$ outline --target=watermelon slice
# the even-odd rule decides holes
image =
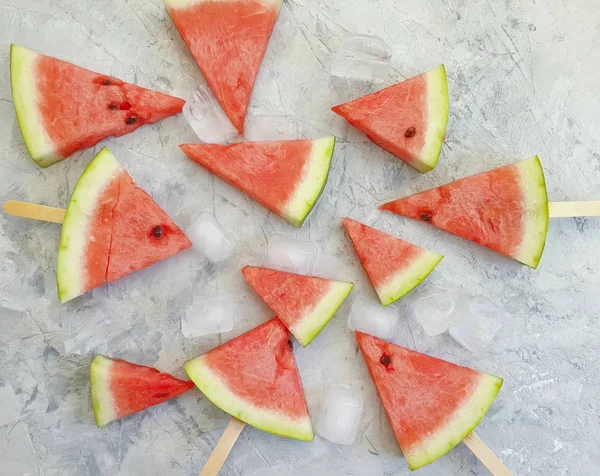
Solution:
[[[279,319],[275,318],[220,346],[186,363],[185,371],[207,398],[224,411],[248,424],[264,431],[291,438],[307,441],[313,441],[313,431],[304,396],[300,376],[296,365],[288,332]]]
[[[63,303],[107,282],[112,282],[190,247],[191,242],[149,195],[140,189],[108,149],[104,148],[90,163],[78,181],[67,209],[62,230],[58,256],[57,275],[59,299]]]
[[[366,272],[378,295],[382,305],[386,306],[394,302],[409,292],[424,280],[442,260],[443,256],[419,247],[348,218],[344,218],[343,223],[353,243],[356,252]]]
[[[260,297],[269,305],[299,342],[305,347],[309,344],[332,318],[354,287],[353,283],[330,280],[316,277],[306,276],[252,266],[247,266],[242,269],[244,277]]]
[[[121,360],[98,355],[93,360],[90,367],[91,391],[94,413],[97,425],[101,427],[111,422],[153,406],[184,393],[194,387],[194,382],[180,380],[170,375],[153,368],[134,364]]]
[[[91,147],[109,136],[120,136],[132,132],[144,124],[153,123],[181,112],[184,104],[183,100],[121,81],[105,75],[93,72],[61,60],[40,54],[16,45],[11,45],[11,80],[13,99],[18,120],[25,143],[33,160],[41,167],[47,167],[70,156],[76,151]]]
[[[437,164],[445,134],[449,111],[448,90],[445,68],[441,65],[427,72],[374,93],[361,97],[350,102],[333,107],[332,111],[346,119],[350,124],[364,132],[370,140],[423,173],[431,171]]]
[[[430,223],[442,229],[473,241],[523,263],[533,268],[537,268],[545,245],[549,214],[544,174],[538,156],[529,159],[456,181],[443,186],[382,205],[381,209]]]
[[[460,366],[392,344],[356,331],[356,337],[370,373],[385,410],[410,469],[414,470],[432,462],[444,455],[461,441],[475,428],[491,406],[503,382],[501,378]]]
[[[244,131],[244,122],[254,83],[281,5],[281,0],[163,0],[175,25],[199,66],[205,79],[229,118],[241,135]]]
[[[266,208],[289,221],[296,226],[300,227],[316,203],[324,188],[327,180],[335,141],[334,137],[330,136],[314,140],[302,140],[259,142],[244,142],[231,145],[205,144],[181,145],[181,149],[193,160],[260,203]]]

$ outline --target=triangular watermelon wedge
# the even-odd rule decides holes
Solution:
[[[370,227],[352,219],[344,218],[343,223],[353,243],[356,252],[366,272],[378,295],[382,305],[386,306],[394,302],[412,290],[425,279],[442,260],[443,256],[432,252]]]
[[[288,331],[279,319],[275,318],[224,344],[186,363],[185,371],[207,398],[224,411],[244,422],[264,431],[286,437],[307,441],[313,441],[313,431],[302,387],[301,379],[297,368]]]
[[[91,147],[109,136],[121,136],[132,132],[143,125],[157,122],[182,111],[184,101],[178,98],[130,84],[109,76],[93,72],[67,62],[11,44],[11,83],[14,104],[20,128],[26,145],[33,160],[41,167],[47,167],[70,156],[76,151]]]
[[[541,258],[545,245],[549,214],[545,181],[543,172],[538,156],[529,159],[472,176],[411,196],[381,205],[380,209],[426,222],[496,251],[536,269]]]
[[[305,347],[311,342],[332,318],[354,287],[353,283],[330,280],[322,278],[289,273],[266,268],[251,266],[247,266],[242,269],[243,275],[258,295],[269,305],[298,341]]]
[[[445,68],[441,64],[439,67],[395,85],[332,108],[333,112],[345,118],[350,124],[364,132],[370,140],[423,173],[431,171],[437,164],[445,134],[449,111],[448,90]]]
[[[90,163],[80,178],[74,190],[66,212],[62,230],[58,256],[57,276],[59,299],[63,303],[107,282],[112,282],[190,247],[191,243],[182,231],[146,192],[140,189],[108,149],[104,148]]]
[[[273,28],[281,5],[281,0],[163,0],[175,25],[199,66],[205,79],[236,129],[242,135],[244,131],[244,122],[253,87]]]
[[[134,364],[121,360],[98,355],[93,360],[90,367],[91,393],[94,412],[97,426],[101,427],[111,422],[153,406],[184,393],[194,387],[194,382],[180,380],[170,375],[153,368]]]
[[[356,332],[357,339],[369,371],[400,446],[411,470],[417,469],[434,461],[444,455],[460,442],[477,426],[492,404],[503,382],[501,378],[460,366],[392,344],[366,334]]]
[[[296,226],[300,227],[315,205],[323,190],[327,181],[335,140],[333,136],[312,140],[302,140],[255,142],[244,142],[231,145],[205,144],[191,144],[179,146],[188,157],[252,198],[268,209]]]

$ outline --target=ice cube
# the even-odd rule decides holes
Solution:
[[[293,273],[307,275],[313,274],[316,262],[319,252],[318,246],[310,242],[299,241],[288,238],[282,235],[272,235],[268,241],[267,265],[272,268]]]
[[[184,311],[181,322],[182,333],[185,337],[190,338],[199,337],[204,335],[221,333],[232,331],[234,322],[233,319],[235,308],[235,303],[229,300],[221,298],[208,298],[210,299],[196,301]]]
[[[193,223],[187,231],[187,235],[192,242],[199,250],[203,252],[207,259],[213,263],[218,263],[223,261],[232,255],[237,245],[237,239],[232,234],[222,227],[216,219],[211,215],[207,213],[202,213]]]
[[[322,404],[317,424],[317,431],[320,436],[334,443],[345,445],[350,445],[354,443],[359,427],[363,411],[364,403],[362,392],[351,389],[345,386],[331,386],[327,391]]]
[[[353,330],[359,331],[386,340],[392,339],[396,330],[398,321],[397,314],[397,309],[393,307],[384,307],[378,302],[362,298],[358,298],[354,300],[348,319],[348,327]]]
[[[183,115],[201,141],[208,143],[227,143],[232,141],[238,134],[236,129],[232,124],[208,86],[204,85],[200,85],[193,93],[191,97],[185,104],[183,108]]]
[[[416,320],[422,325],[423,329],[427,335],[432,336],[438,335],[446,331],[452,324],[460,322],[464,317],[469,314],[469,309],[467,299],[463,292],[459,290],[451,291],[438,289],[430,293],[424,295],[410,304],[411,311]]]
[[[483,296],[475,296],[470,299],[469,304],[470,312],[465,314],[463,318],[459,320],[453,320],[452,324],[449,329],[450,334],[457,342],[470,351],[475,352],[483,349],[488,346],[497,334],[502,326],[504,319],[504,311]]]
[[[125,317],[117,315],[107,304],[95,301],[83,305],[72,312],[66,312],[66,317],[61,316],[60,333],[64,348],[64,355],[81,355],[92,352],[101,353],[108,351],[112,342],[130,330],[131,326],[129,322]]]
[[[346,78],[355,79],[372,82],[382,82],[387,76],[389,72],[391,56],[383,39],[376,36],[357,34],[350,34],[346,36],[336,54],[332,68],[332,75],[339,78]]]
[[[263,141],[286,140],[291,140],[298,139],[298,133],[297,126],[294,120],[289,116],[249,115],[245,127],[245,139],[252,141]]]

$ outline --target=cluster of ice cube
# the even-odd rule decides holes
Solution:
[[[321,408],[317,422],[317,431],[320,436],[334,443],[345,445],[349,445],[353,444],[356,438],[359,428],[364,406],[364,399],[361,391],[354,390],[345,386],[332,386],[327,389],[325,396],[322,402]]]

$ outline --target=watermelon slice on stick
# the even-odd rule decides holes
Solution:
[[[203,75],[228,117],[241,135],[244,131],[244,122],[254,83],[281,5],[281,0],[163,0],[174,23],[199,66]]]
[[[20,128],[26,145],[33,160],[41,167],[47,167],[70,156],[75,152],[93,146],[109,136],[120,136],[132,132],[143,125],[157,122],[182,111],[184,101],[178,98],[130,84],[109,76],[93,72],[67,62],[11,44],[11,83],[14,104]]]
[[[364,132],[370,140],[423,173],[431,171],[437,164],[445,134],[449,111],[448,90],[445,67],[441,66],[397,84],[371,94],[366,95],[347,103],[332,107],[332,111],[346,119],[350,124]]]
[[[299,374],[294,357],[288,331],[279,319],[275,318],[242,335],[186,363],[185,371],[207,398],[224,411],[236,418],[261,430],[282,436],[312,442],[313,432]]]
[[[166,373],[162,373],[156,369],[127,362],[123,360],[109,358],[98,354],[93,360],[90,367],[91,391],[94,413],[97,425],[101,427],[111,422],[158,404],[184,393],[194,387],[194,382],[180,380]]]
[[[348,218],[344,218],[343,223],[353,243],[356,252],[366,272],[378,295],[382,305],[386,306],[394,302],[409,292],[424,280],[442,260],[442,256],[414,245]]]
[[[466,178],[411,196],[381,205],[380,209],[426,222],[503,254],[533,268],[537,268],[545,245],[549,213],[544,175],[538,156],[529,159]]]
[[[314,140],[272,141],[262,142],[244,142],[231,145],[207,144],[189,144],[179,146],[188,157],[233,186],[242,191],[268,209],[298,227],[302,225],[323,191],[327,180],[335,141],[334,137],[330,136]]]
[[[398,441],[411,470],[415,470],[440,458],[470,434],[490,408],[503,382],[501,378],[469,369],[392,344],[366,334],[356,332],[357,339],[371,376]]]
[[[243,275],[259,296],[269,305],[299,342],[305,347],[311,342],[332,318],[354,287],[353,283],[330,280],[317,277],[306,276],[253,266],[247,266],[242,269]]]

